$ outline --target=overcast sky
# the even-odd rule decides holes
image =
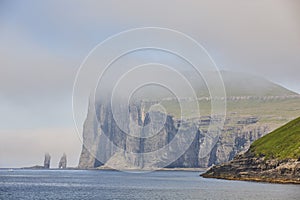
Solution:
[[[300,89],[299,79],[300,69],[300,0],[253,0],[249,1],[237,0],[209,0],[205,1],[197,0],[184,0],[147,1],[141,0],[127,1],[121,0],[93,1],[85,0],[79,1],[63,0],[36,1],[24,0],[0,0],[0,7],[0,130],[0,167],[15,167],[42,164],[44,153],[49,152],[53,159],[52,167],[57,166],[59,158],[66,151],[71,166],[77,166],[81,146],[80,142],[74,128],[71,103],[72,87],[77,70],[85,57],[94,46],[108,37],[119,32],[132,28],[152,26],[170,28],[186,33],[195,39],[205,47],[213,58],[220,69],[235,71],[241,71],[259,75],[299,93]]]

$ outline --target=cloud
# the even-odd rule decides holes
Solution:
[[[52,72],[49,77],[55,78],[52,74],[62,74],[56,78],[65,77],[64,68],[53,70],[53,65],[70,66],[72,73],[91,48],[107,37],[129,28],[148,26],[158,26],[172,28],[187,33],[196,39],[208,49],[219,66],[230,70],[256,73],[277,82],[285,82],[296,80],[300,62],[300,19],[298,15],[300,7],[298,1],[291,0],[287,1],[274,0],[258,1],[239,1],[235,0],[219,1],[186,1],[170,0],[161,2],[151,1],[132,0],[127,2],[114,0],[110,1],[64,1],[63,3],[55,1],[37,2],[33,4],[20,2],[12,7],[7,21],[19,27],[17,32],[25,35],[28,43],[23,46],[38,54],[40,47],[47,49],[47,55],[55,57],[46,59],[39,55],[41,61],[34,63],[24,60],[24,64],[37,66],[46,65],[52,63]],[[49,67],[45,66],[44,68],[38,67],[28,70],[37,72],[35,78],[44,78],[44,74],[49,74]],[[62,60],[57,59],[56,55],[63,55]],[[15,52],[14,56],[21,57],[20,53]],[[21,46],[13,43],[12,47]]]
[[[0,62],[1,66],[0,83],[1,95],[43,95],[47,94],[49,95],[65,93],[66,90],[70,90],[76,71],[76,66],[74,62],[56,54],[45,47],[38,44],[31,40],[26,34],[22,34],[22,30],[8,26],[4,26],[4,30],[0,35],[0,41],[2,45],[0,47],[1,60]]]
[[[25,33],[31,39],[29,47],[37,43],[52,50],[51,55],[57,53],[77,56],[72,63],[79,63],[92,47],[109,36],[125,29],[146,26],[158,26],[176,29],[191,35],[206,47],[213,56],[219,66],[226,69],[250,72],[265,76],[270,79],[279,82],[286,82],[297,79],[296,75],[299,71],[300,33],[300,19],[298,15],[300,8],[299,3],[293,0],[287,1],[274,0],[260,1],[239,1],[235,0],[219,1],[169,1],[162,2],[133,0],[127,2],[114,0],[110,1],[66,1],[58,3],[57,1],[35,2],[34,6],[24,2],[12,9],[14,21],[9,19],[22,30],[18,32]],[[45,64],[54,62],[52,57],[42,59],[41,63]],[[43,73],[35,69],[42,78]],[[34,47],[32,51],[39,52]],[[32,65],[40,65],[37,63]]]

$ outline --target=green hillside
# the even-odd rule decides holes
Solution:
[[[265,155],[267,159],[268,158],[286,159],[291,158],[297,159],[300,158],[300,117],[296,119],[279,128],[272,132],[257,140],[251,145],[250,150],[252,152],[257,156]]]

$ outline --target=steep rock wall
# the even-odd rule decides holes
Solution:
[[[167,166],[171,168],[176,167],[192,168],[199,167],[206,167],[231,160],[237,153],[247,150],[252,142],[269,132],[271,128],[268,124],[261,124],[257,117],[253,117],[239,118],[235,120],[231,119],[227,119],[223,130],[209,154],[203,157],[200,152],[204,145],[207,134],[207,128],[210,122],[210,117],[205,116],[198,119],[199,126],[191,144],[184,154],[167,165],[163,165],[164,159],[158,156],[146,157],[142,153],[152,152],[163,147],[172,141],[183,122],[169,115],[166,116],[166,123],[163,124],[163,128],[155,135],[145,138],[134,137],[135,133],[143,134],[138,127],[143,127],[150,123],[151,120],[149,114],[145,112],[145,107],[141,103],[129,105],[129,116],[121,119],[121,126],[127,130],[121,130],[115,120],[109,105],[104,103],[97,105],[95,110],[94,105],[90,104],[87,118],[84,125],[83,138],[84,142],[78,168],[95,168],[109,163],[109,166],[115,166],[119,168],[142,168]],[[189,127],[192,122],[185,120],[187,137],[190,131]],[[152,127],[148,131],[157,132],[157,127]],[[156,165],[152,165],[154,159],[161,159],[155,161]],[[179,141],[185,142],[183,137]],[[172,149],[169,155],[165,156],[172,156]],[[159,115],[161,113],[157,112],[155,114]]]

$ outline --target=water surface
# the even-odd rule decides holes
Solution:
[[[199,176],[199,172],[177,171],[160,171],[148,173],[130,173],[114,171],[78,170],[16,170],[12,171],[4,170],[0,170],[0,200],[10,199],[14,200],[19,199],[101,199],[123,199],[127,200],[154,199],[207,199],[225,199],[236,200],[247,199],[264,200],[299,199],[300,195],[300,185],[289,185],[249,182],[220,180],[214,179],[205,179]]]

